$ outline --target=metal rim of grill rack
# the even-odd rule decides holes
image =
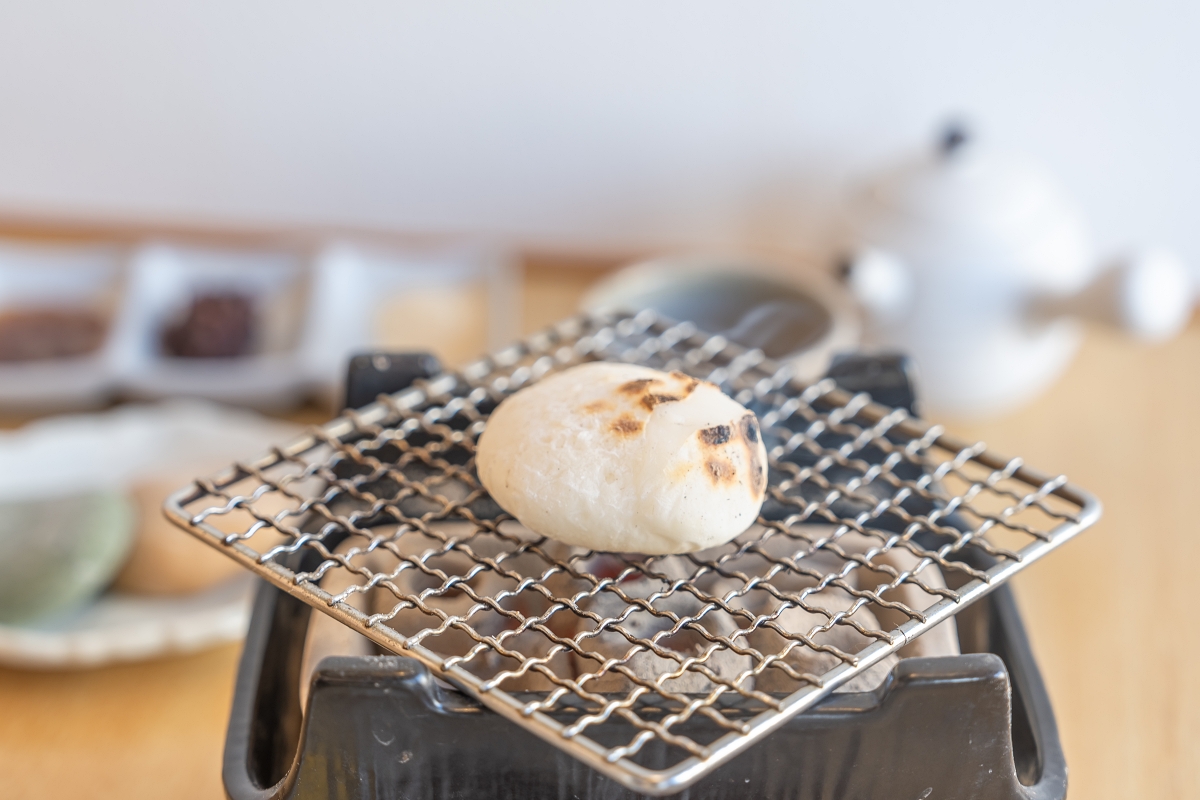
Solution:
[[[600,314],[572,318],[456,373],[445,373],[313,429],[292,443],[174,493],[165,505],[169,519],[264,578],[393,652],[415,658],[494,710],[633,790],[654,796],[676,793],[1093,524],[1101,513],[1097,499],[1070,484],[946,435],[940,427],[840,390],[830,381],[801,386],[787,365],[646,310],[636,315]],[[473,472],[474,444],[491,409],[504,397],[547,374],[589,360],[625,361],[678,371],[711,381],[758,414],[770,462],[768,497],[756,526],[727,545],[683,556],[657,557],[595,553],[569,548],[524,530],[486,495]],[[711,742],[689,739],[687,719],[704,714],[723,732]],[[990,569],[971,568],[958,557],[970,549],[985,552]]]

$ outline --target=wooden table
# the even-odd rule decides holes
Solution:
[[[1005,454],[1018,454],[1047,471],[1064,473],[1104,501],[1105,515],[1098,525],[1016,580],[1018,597],[1056,710],[1067,757],[1072,798],[1200,798],[1200,773],[1194,765],[1200,754],[1200,641],[1191,625],[1200,581],[1200,539],[1195,528],[1200,499],[1200,325],[1195,325],[1167,346],[1145,348],[1109,332],[1092,331],[1081,354],[1064,379],[1030,407],[1008,417],[981,424],[949,424],[953,431],[988,442]]]
[[[1063,472],[1098,495],[1106,505],[1104,521],[1018,579],[1018,596],[1056,709],[1071,772],[1071,797],[1088,799],[1200,797],[1200,773],[1190,762],[1200,755],[1200,682],[1195,679],[1200,643],[1189,624],[1197,603],[1191,594],[1200,573],[1200,538],[1193,533],[1193,510],[1200,495],[1200,328],[1199,324],[1168,345],[1149,349],[1104,331],[1094,331],[1067,376],[1035,404],[1012,415],[986,423],[949,422],[952,432],[986,441],[1001,453],[1019,454],[1044,471]],[[221,798],[220,761],[238,648],[225,647],[199,655],[77,673],[54,674],[0,670],[0,796],[16,798]],[[534,269],[526,291],[526,322],[529,329],[569,312],[596,272]]]

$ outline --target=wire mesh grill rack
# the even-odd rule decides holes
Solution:
[[[178,524],[282,588],[396,653],[413,656],[490,707],[632,789],[655,796],[677,792],[838,688],[869,688],[884,679],[899,650],[1098,519],[1098,501],[1065,482],[946,436],[942,429],[836,388],[829,380],[807,387],[794,382],[788,367],[684,324],[643,312],[635,316],[588,316],[572,319],[454,374],[443,374],[332,421],[284,447],[179,491],[167,501],[167,514]],[[756,525],[727,545],[680,557],[588,552],[537,536],[502,511],[480,486],[473,469],[474,445],[491,411],[504,397],[547,374],[587,360],[633,361],[710,380],[758,414],[770,464],[768,496]]]

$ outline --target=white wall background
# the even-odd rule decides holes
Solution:
[[[6,2],[0,5],[0,211],[265,225],[324,224],[491,234],[546,243],[624,246],[753,243],[800,247],[820,237],[832,203],[849,179],[901,150],[922,144],[947,115],[961,115],[995,145],[1028,153],[1054,172],[1088,212],[1103,246],[1164,242],[1200,265],[1200,4],[1178,0],[1015,0],[986,4],[928,0],[709,2],[411,2],[407,0],[139,2],[133,0]]]

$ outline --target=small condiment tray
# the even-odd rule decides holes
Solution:
[[[466,293],[475,304],[458,313],[486,318],[471,343],[474,352],[512,340],[516,322],[508,311],[511,279],[505,255],[481,246],[402,247],[370,242],[332,242],[316,248],[293,247],[225,248],[151,242],[129,249],[111,245],[36,245],[0,241],[0,326],[17,314],[75,314],[101,329],[94,347],[55,357],[17,359],[0,357],[0,409],[78,408],[101,405],[116,396],[155,398],[185,395],[264,408],[283,408],[314,394],[333,401],[350,353],[394,346],[387,336],[396,334],[387,317],[403,316],[412,304],[390,307],[407,295],[418,301],[423,292]],[[245,341],[237,355],[224,357],[180,356],[169,351],[165,333],[187,317],[193,302],[204,297],[232,298],[247,305]],[[210,330],[223,321],[205,320]]]
[[[955,441],[940,428],[837,388],[830,379],[806,387],[794,381],[790,368],[683,323],[646,313],[577,317],[454,373],[443,374],[342,416],[287,445],[180,490],[165,505],[170,519],[295,597],[329,614],[392,652],[414,658],[488,707],[632,790],[652,795],[677,793],[942,623],[1093,523],[1100,515],[1099,502],[1082,490],[976,445]],[[587,360],[627,361],[683,372],[713,382],[759,415],[770,464],[768,496],[757,525],[725,546],[676,558],[601,554],[566,547],[525,530],[495,505],[479,484],[473,469],[474,446],[491,410],[507,395],[550,373]]]

